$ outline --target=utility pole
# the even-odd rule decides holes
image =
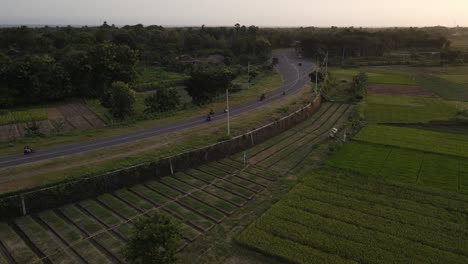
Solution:
[[[227,135],[230,136],[230,117],[229,100],[229,96],[228,87],[226,90],[226,102],[227,118]]]
[[[329,54],[327,50],[325,61],[325,65],[326,69],[325,72],[328,72],[328,58]]]
[[[315,83],[315,93],[318,93],[318,66],[316,69],[316,77],[315,80],[316,78]]]
[[[248,60],[248,90],[250,87],[250,63]]]

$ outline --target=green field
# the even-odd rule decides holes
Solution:
[[[468,158],[468,136],[459,134],[444,133],[410,128],[405,128],[393,126],[380,126],[372,125],[365,128],[357,135],[353,138],[356,140],[372,143],[380,144],[413,149],[421,151],[457,156]]]
[[[421,97],[399,96],[377,95],[368,95],[365,100],[365,106],[364,111],[366,119],[369,123],[411,123],[426,122],[436,120],[447,120],[455,117],[458,110],[454,103],[438,98]]]
[[[238,241],[248,247],[266,254],[294,263],[448,263],[466,263],[468,259],[468,235],[466,231],[467,219],[461,215],[467,214],[468,196],[458,195],[392,183],[370,177],[333,169],[327,169],[310,174],[289,193],[287,197],[276,204],[238,236]]]
[[[468,175],[461,170],[468,165],[468,159],[458,157],[436,154],[381,145],[356,142],[349,142],[331,159],[326,164],[338,168],[354,171],[363,174],[377,177],[392,181],[403,182],[468,194]]]
[[[46,120],[48,118],[48,114],[46,108],[42,107],[30,107],[32,108],[27,108],[7,109],[9,110],[4,109],[0,109],[0,125],[4,125],[18,123],[34,121]]]
[[[417,76],[416,77],[417,84],[431,91],[437,95],[441,97],[449,100],[462,101],[468,101],[468,84],[464,81],[466,81],[466,74],[460,73],[460,71],[464,71],[465,67],[449,67],[444,70],[440,68],[435,68],[432,73],[427,70],[417,70],[413,73]],[[442,70],[445,72],[444,74]]]
[[[361,72],[365,72],[368,76],[368,82],[375,84],[388,84],[411,85],[415,85],[416,82],[412,73],[398,69],[380,68],[362,68],[358,69],[331,69],[331,74],[340,80],[351,80],[353,76],[357,75]]]

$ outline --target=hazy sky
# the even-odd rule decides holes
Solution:
[[[237,0],[233,1],[223,0],[0,0],[0,24],[49,24],[96,25],[106,21],[110,24],[120,25],[141,23],[147,25],[153,24],[181,26],[206,24],[207,26],[230,25],[237,23],[246,25],[273,26],[368,26],[376,27],[385,26],[432,26],[436,25],[453,26],[457,24],[461,26],[468,26],[468,0],[315,0]]]

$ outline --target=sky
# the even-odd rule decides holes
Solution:
[[[468,26],[468,0],[314,0],[180,0],[0,0],[0,24],[55,25],[99,25],[106,21],[110,24],[120,25],[135,24],[173,26],[199,26],[203,24],[207,26],[231,26],[235,24],[276,27],[301,26],[316,26],[321,27],[338,26],[371,27],[416,26]]]

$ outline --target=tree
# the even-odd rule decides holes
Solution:
[[[179,232],[179,228],[168,215],[155,214],[147,218],[142,218],[137,221],[129,241],[128,241],[124,251],[124,255],[127,261],[134,264],[165,264],[174,263],[176,259],[175,255],[179,246],[179,241],[180,237]]]
[[[127,84],[122,82],[114,82],[107,90],[104,95],[101,99],[101,104],[106,107],[109,108],[113,116],[120,119],[124,119],[125,117],[129,116],[133,113],[133,109],[135,101],[135,92],[129,88]]]
[[[88,52],[89,61],[92,71],[91,81],[94,85],[96,95],[102,95],[103,91],[114,82],[118,81],[130,83],[136,78],[136,72],[135,67],[138,59],[136,53],[127,46],[123,45],[117,45],[105,43],[106,44],[100,44],[92,48],[90,52]]]
[[[71,88],[68,74],[61,65],[56,62],[53,58],[47,55],[40,56],[34,56],[26,58],[24,61],[15,61],[7,71],[6,76],[10,88],[17,92],[17,96],[14,103],[36,103],[42,101],[61,100],[71,95]]]
[[[362,72],[355,76],[354,76],[350,87],[351,91],[352,92],[356,95],[356,99],[357,99],[361,100],[364,96],[366,93],[366,87],[368,78],[366,74]]]
[[[225,68],[216,66],[200,65],[202,66],[195,67],[192,71],[186,89],[188,93],[192,98],[195,104],[203,104],[208,102],[223,92],[228,88],[231,83],[233,77],[232,72]]]
[[[175,109],[180,103],[180,97],[175,89],[171,89],[165,88],[161,88],[155,93],[146,97],[145,100],[146,109],[144,110],[147,112],[166,112]]]
[[[315,83],[316,81],[320,84],[325,78],[324,75],[321,70],[317,71],[314,71],[309,74],[309,76],[311,80],[312,83]]]

